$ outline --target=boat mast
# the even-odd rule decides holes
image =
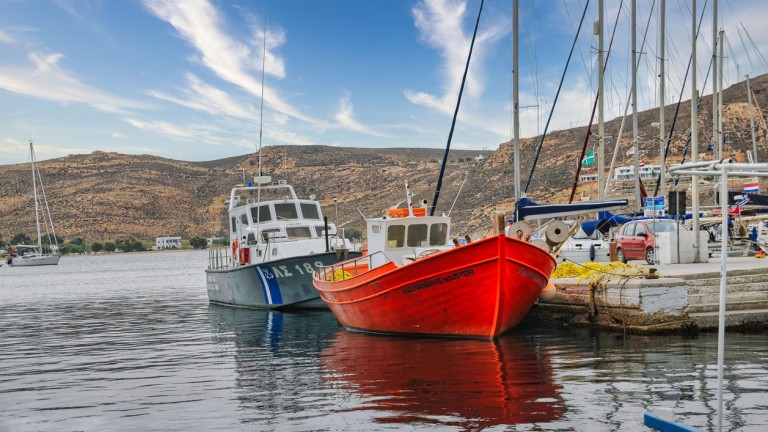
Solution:
[[[752,108],[752,93],[751,91],[749,75],[747,73],[746,77],[747,92],[748,96],[749,114],[750,118],[751,130],[753,149],[753,158],[754,164],[758,162],[757,154],[756,141],[755,131],[754,118]]]
[[[519,0],[513,0],[513,94],[513,122],[514,146],[513,150],[514,164],[514,184],[515,204],[521,199],[520,150],[519,106],[519,62],[518,58],[519,40]]]
[[[39,249],[39,253],[43,254],[42,253],[42,246],[40,226],[39,217],[39,202],[37,190],[36,185],[37,181],[36,179],[35,158],[32,141],[30,141],[30,153],[32,173],[33,191],[34,200],[35,208],[35,213],[37,236],[37,241]]]
[[[720,55],[719,54],[720,69],[718,89],[719,94],[718,97],[718,132],[719,158],[721,159],[725,157],[723,151],[724,132],[723,129],[723,99],[722,95],[723,87],[723,75],[724,43],[724,31],[720,31],[719,45]]]
[[[718,98],[719,94],[718,87],[718,67],[717,56],[718,34],[717,30],[718,24],[718,0],[714,0],[713,7],[712,60],[712,121],[713,135],[712,133],[714,155],[713,159],[722,159],[722,154],[721,141],[719,137],[718,119],[719,109]]]
[[[631,28],[632,50],[632,101],[633,145],[634,153],[633,157],[634,163],[635,191],[635,196],[638,209],[642,208],[639,168],[639,154],[638,131],[637,106],[637,88],[636,84],[637,66],[638,62],[637,57],[636,24],[636,17],[637,7],[636,0],[632,0],[631,7]]]
[[[666,169],[665,146],[666,141],[665,122],[665,83],[666,79],[665,72],[665,32],[666,26],[665,22],[666,8],[666,0],[660,0],[660,35],[659,60],[660,64],[659,69],[660,80],[659,85],[659,97],[660,101],[659,120],[660,152],[660,178],[659,183],[660,196],[664,197],[666,194]]]
[[[697,42],[697,0],[692,0],[692,46],[691,63],[692,67],[691,82],[691,140],[690,138],[692,155],[691,156],[692,162],[698,162],[699,153],[698,146],[698,132],[697,103],[698,99],[696,50]],[[700,258],[699,213],[699,208],[698,175],[691,175],[692,222],[694,255],[694,262],[700,262]]]
[[[605,155],[605,144],[604,140],[605,136],[604,123],[604,24],[604,0],[599,0],[598,5],[598,34],[599,38],[598,47],[598,103],[598,150],[597,159],[598,181],[598,200],[603,201],[605,197],[604,159]]]

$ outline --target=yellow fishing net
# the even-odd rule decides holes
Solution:
[[[589,279],[592,283],[610,279],[621,279],[647,277],[650,273],[650,267],[645,265],[625,264],[617,261],[605,264],[592,262],[581,264],[577,264],[570,261],[564,261],[558,265],[551,278],[576,278],[579,280]],[[654,273],[658,276],[661,277],[659,273]]]

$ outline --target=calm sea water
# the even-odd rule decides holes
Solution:
[[[643,431],[642,414],[649,409],[666,409],[690,425],[712,430],[716,422],[716,334],[647,337],[528,324],[496,342],[397,338],[349,332],[340,327],[330,312],[276,314],[208,305],[205,283],[206,252],[175,252],[63,258],[59,266],[30,268],[0,267],[0,431],[76,431],[351,430],[512,430]],[[726,430],[768,431],[768,338],[763,334],[727,334],[725,384]]]

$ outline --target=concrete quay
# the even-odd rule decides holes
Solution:
[[[715,257],[704,263],[649,266],[657,269],[661,277],[657,279],[649,279],[644,276],[633,276],[605,279],[596,282],[571,278],[551,279],[558,290],[553,298],[540,301],[530,312],[530,318],[552,321],[564,325],[594,326],[627,332],[645,334],[671,332],[683,330],[716,330],[718,325],[720,277],[720,257]],[[727,261],[726,326],[731,329],[768,328],[768,259],[759,259],[752,257],[729,257]]]

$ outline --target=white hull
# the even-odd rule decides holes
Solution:
[[[60,259],[61,255],[38,255],[36,256],[14,257],[9,265],[14,266],[32,266],[53,265],[57,265]]]
[[[559,262],[566,260],[578,263],[596,262],[605,263],[610,262],[610,254],[609,243],[601,240],[583,239],[569,239],[559,251]]]

